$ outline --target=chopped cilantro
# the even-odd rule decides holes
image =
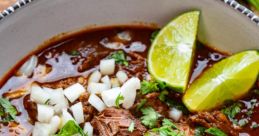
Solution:
[[[141,82],[141,89],[140,89],[142,94],[144,95],[149,93],[154,92],[159,90],[158,85],[158,83],[156,82],[151,82],[153,81],[149,82],[145,80]]]
[[[210,128],[205,130],[205,132],[211,135],[216,136],[227,136],[224,132],[217,128],[213,127]]]
[[[136,110],[138,111],[146,104],[147,100],[148,99],[142,99],[139,104],[137,104]]]
[[[76,122],[71,120],[69,121],[68,121],[58,133],[59,134],[54,135],[57,136],[71,136],[76,134],[80,134],[82,136],[87,136],[87,134],[85,134],[81,127],[75,123]]]
[[[166,98],[166,96],[170,93],[166,90],[165,90],[161,92],[158,97],[159,99],[160,100],[164,102],[165,102]]]
[[[160,30],[158,30],[154,31],[151,35],[151,37],[150,41],[153,42]]]
[[[119,108],[120,106],[120,101],[123,101],[124,99],[123,94],[122,96],[120,92],[115,101],[115,103],[116,107]]]
[[[17,111],[15,107],[13,106],[12,105],[7,99],[1,98],[0,99],[0,113],[1,119],[0,121],[3,122],[7,122],[14,121],[16,117],[17,113]]]
[[[152,107],[148,107],[146,108],[142,108],[141,111],[143,115],[141,118],[140,117],[142,123],[146,126],[150,128],[153,128],[157,126],[158,122],[158,120],[160,116]]]
[[[129,133],[130,132],[133,132],[134,131],[135,123],[132,121],[128,128]]]
[[[80,52],[76,50],[72,50],[72,52],[71,50],[69,54],[73,56],[77,56],[80,55]]]
[[[241,105],[242,107],[241,103],[234,103],[234,104],[221,110],[223,114],[224,113],[227,117],[228,116],[230,120],[233,119],[234,119],[234,118],[241,110]]]
[[[161,136],[184,136],[183,132],[182,132],[177,128],[175,124],[174,124],[168,119],[163,119],[162,126],[160,128],[156,128],[152,129],[152,131],[157,133]]]
[[[205,132],[206,128],[204,127],[198,126],[200,127],[196,127],[194,132],[194,136],[204,136],[205,134]]]
[[[119,64],[127,66],[129,65],[127,59],[126,61],[126,57],[123,51],[119,51],[112,53],[112,55],[108,58],[112,58],[115,59],[115,63],[118,64]]]

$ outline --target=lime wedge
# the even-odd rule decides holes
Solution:
[[[193,82],[187,90],[183,98],[184,103],[189,110],[194,112],[199,111],[209,110],[221,105],[228,100],[236,100],[245,95],[253,85],[257,78],[259,70],[259,55],[258,51],[250,50],[251,51],[246,51],[236,54],[217,63],[203,73],[198,79]]]
[[[200,11],[191,11],[193,12],[188,12],[181,15],[177,17],[164,27],[158,34],[154,40],[148,54],[148,67],[149,71],[153,77],[157,80],[162,81],[177,91],[184,92],[186,88],[190,74],[195,48],[195,44],[198,26]]]

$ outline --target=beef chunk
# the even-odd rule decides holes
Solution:
[[[88,99],[90,95],[88,92],[84,92],[79,98],[79,101],[82,102],[84,115],[85,121],[91,121],[96,114],[97,116],[97,112],[98,113],[96,109],[92,106],[91,105],[88,101]]]
[[[145,97],[147,100],[147,101],[146,105],[149,106],[153,107],[157,112],[167,117],[168,116],[168,112],[169,108],[164,102],[160,101],[158,97],[159,95],[159,93],[157,92],[152,92],[154,93],[150,93],[145,96]]]
[[[233,127],[231,123],[224,114],[219,111],[214,111],[212,112],[200,112],[196,114],[191,116],[189,119],[190,122],[196,124],[198,124],[207,128],[214,127],[216,127],[220,129],[226,133],[227,134],[233,136],[238,136],[238,131]]]
[[[97,131],[99,135],[106,136],[122,135],[125,136],[125,135],[132,136],[139,136],[143,135],[146,130],[146,128],[142,125],[140,121],[133,116],[128,110],[112,108],[106,108],[104,111],[99,114],[99,116],[95,116],[91,123],[93,126]],[[128,131],[128,128],[133,121],[135,125],[134,131],[132,133]]]

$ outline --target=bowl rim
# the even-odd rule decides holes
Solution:
[[[218,0],[224,3],[235,10],[236,11],[244,15],[253,22],[257,24],[258,27],[259,25],[259,16],[258,16],[252,11],[243,5],[234,0]],[[16,3],[10,6],[6,9],[1,12],[0,13],[0,21],[4,20],[4,18],[10,15],[15,12],[17,12],[15,11],[34,1],[37,1],[35,0],[18,0]]]

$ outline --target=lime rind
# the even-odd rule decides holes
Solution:
[[[187,86],[189,80],[190,72],[192,65],[195,48],[196,34],[197,36],[199,18],[200,12],[198,11],[191,11],[193,12],[188,12],[181,15],[176,18],[167,24],[158,34],[154,40],[148,54],[148,69],[151,75],[157,80],[165,82],[168,86],[179,92],[184,92]]]
[[[218,106],[222,105],[225,101],[230,100],[236,100],[247,94],[254,84],[256,82],[259,70],[259,56],[257,51],[249,50],[251,51],[246,51],[236,54],[217,63],[207,70],[196,80],[195,80],[187,90],[183,98],[183,101],[185,105],[189,110],[194,112],[199,111],[203,111],[210,110]]]

